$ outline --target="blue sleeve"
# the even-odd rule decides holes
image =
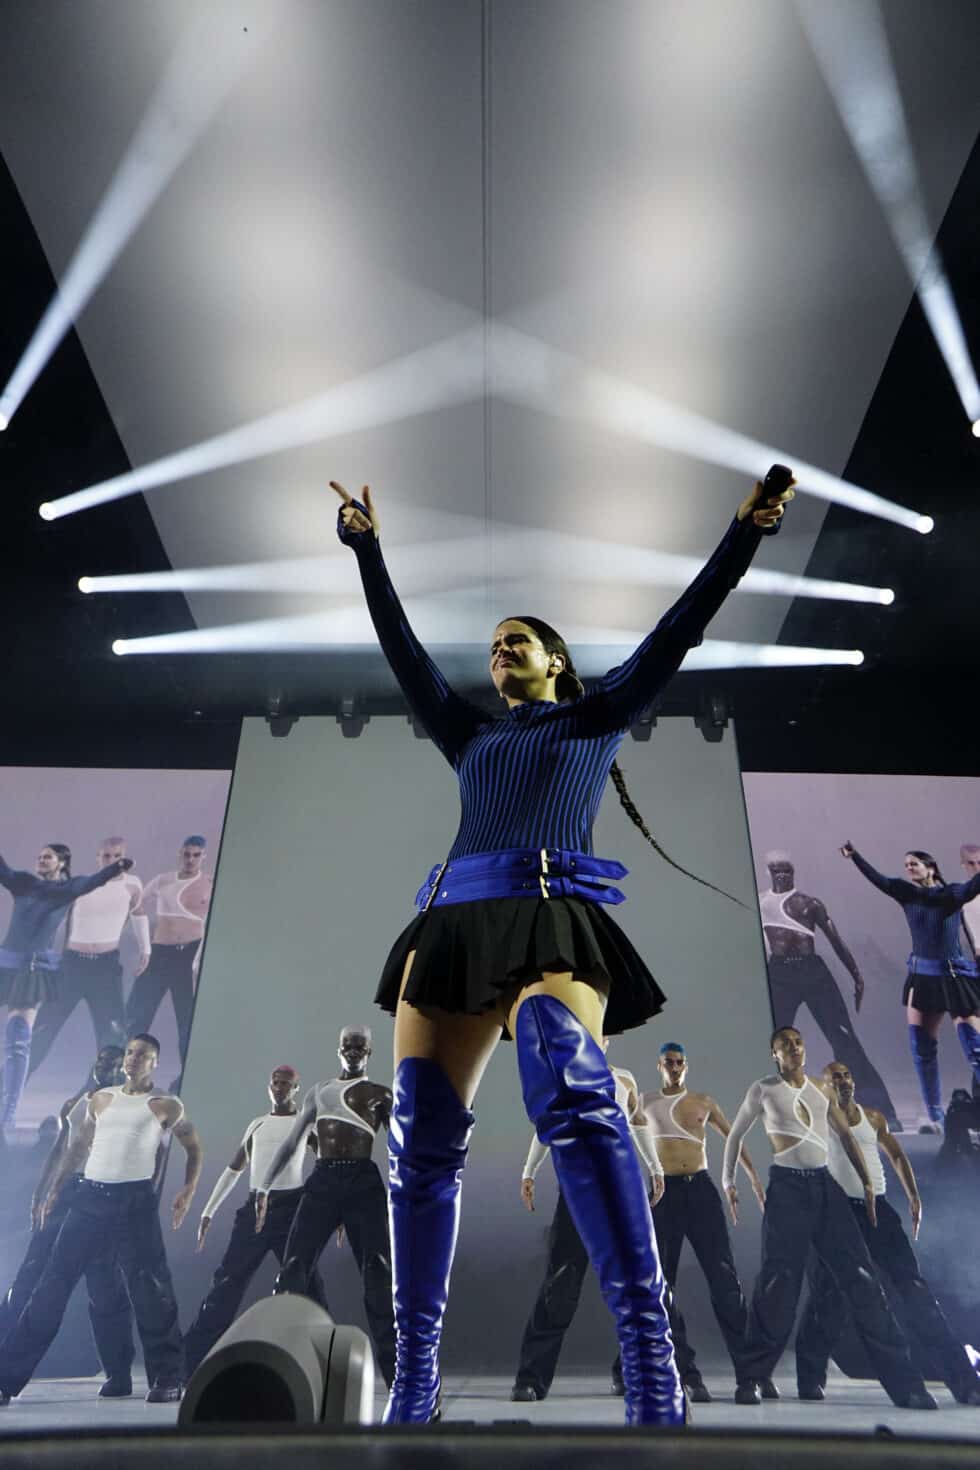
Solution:
[[[936,891],[946,894],[949,907],[951,911],[961,908],[980,894],[980,873],[978,873],[965,882],[948,884]]]
[[[763,535],[748,515],[743,521],[734,520],[718,547],[697,577],[630,657],[621,665],[607,672],[589,692],[605,710],[610,728],[628,728],[640,715],[678,669],[688,651],[702,641],[704,630],[747,569]]]
[[[81,875],[69,879],[63,884],[53,883],[46,885],[59,895],[59,901],[68,902],[83,896],[99,888],[118,876],[122,869],[117,863],[111,863],[90,875]]]
[[[907,880],[895,877],[886,877],[873,868],[855,849],[852,855],[852,862],[870,883],[888,896],[901,903],[920,901],[922,894],[928,891]]]
[[[30,892],[41,881],[36,876],[25,871],[12,869],[0,856],[0,885],[6,888],[12,895],[17,896]]]
[[[382,650],[412,710],[451,765],[455,766],[463,749],[487,716],[452,690],[413,632],[389,577],[377,538],[371,532],[349,533],[338,518],[338,534],[342,542],[355,550],[368,607]]]

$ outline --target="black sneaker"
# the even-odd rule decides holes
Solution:
[[[110,1375],[101,1386],[98,1397],[103,1398],[118,1398],[131,1396],[133,1392],[133,1385],[130,1376]]]
[[[613,1371],[611,1381],[611,1395],[621,1398],[625,1396],[625,1387],[623,1378],[621,1372]]]
[[[744,1382],[736,1385],[734,1404],[744,1406],[761,1404],[761,1392],[758,1384],[754,1382]]]
[[[905,1399],[896,1402],[898,1407],[916,1410],[938,1410],[938,1404],[929,1391],[925,1387],[912,1391]]]
[[[775,1401],[780,1399],[780,1393],[777,1387],[771,1378],[760,1381],[759,1387],[762,1400],[767,1401]]]
[[[798,1399],[807,1402],[816,1402],[825,1400],[825,1394],[824,1387],[820,1383],[798,1384]]]
[[[0,1388],[0,1407],[6,1407],[11,1401],[11,1395]]]
[[[967,1406],[980,1407],[980,1382],[975,1379],[972,1383],[948,1385],[953,1396],[957,1403]]]
[[[177,1380],[169,1380],[161,1379],[154,1382],[145,1396],[145,1403],[175,1403],[181,1400],[183,1393],[183,1385]]]
[[[682,1383],[688,1398],[692,1403],[703,1404],[712,1402],[712,1395],[699,1375],[682,1378]]]
[[[514,1384],[510,1396],[511,1402],[535,1402],[543,1399],[544,1395],[539,1393],[531,1384]]]

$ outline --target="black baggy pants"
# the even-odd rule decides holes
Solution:
[[[117,1258],[125,1277],[143,1347],[149,1381],[179,1382],[183,1377],[183,1355],[177,1308],[159,1220],[158,1202],[151,1180],[106,1185],[83,1178],[79,1181],[46,1266],[20,1318],[0,1349],[0,1389],[12,1396],[20,1393],[58,1332],[70,1295],[90,1264]]]
[[[876,1201],[877,1227],[871,1228],[862,1200],[849,1199],[849,1205],[875,1265],[897,1292],[905,1310],[913,1361],[918,1343],[940,1364],[944,1380],[956,1396],[963,1396],[978,1387],[977,1375],[963,1345],[956,1340],[939,1305],[922,1276],[915,1254],[897,1213],[882,1195]],[[818,1257],[810,1272],[810,1296],[796,1339],[797,1379],[802,1388],[825,1384],[828,1365],[848,1313],[848,1300],[823,1262]]]
[[[255,1229],[255,1193],[250,1193],[247,1200],[236,1213],[229,1241],[220,1264],[214,1274],[210,1288],[184,1340],[187,1374],[192,1374],[206,1355],[234,1320],[247,1287],[270,1251],[283,1266],[287,1239],[304,1190],[293,1189],[270,1191],[265,1226],[259,1234]],[[308,1295],[328,1310],[322,1279],[315,1265],[308,1277]]]
[[[134,1357],[131,1307],[122,1271],[115,1257],[100,1257],[89,1264],[85,1271],[89,1302],[89,1315],[92,1332],[103,1368],[108,1377],[129,1378]],[[69,1209],[78,1180],[74,1177],[66,1180],[43,1227],[33,1232],[23,1261],[0,1307],[0,1345],[14,1327],[41,1278]]]
[[[108,1044],[121,1044],[125,1035],[122,972],[118,949],[92,956],[65,949],[61,961],[57,997],[41,1006],[33,1031],[29,1069],[29,1076],[42,1064],[56,1039],[79,1003],[83,1002],[88,1006],[97,1050]]]
[[[549,1247],[545,1275],[523,1336],[515,1385],[532,1388],[540,1398],[546,1396],[553,1381],[565,1334],[571,1323],[578,1305],[585,1276],[589,1268],[588,1256],[560,1190],[558,1201],[549,1231]]]
[[[186,1061],[194,1003],[194,984],[192,968],[199,941],[180,944],[153,945],[148,966],[134,981],[127,1003],[125,1028],[128,1036],[150,1031],[155,1017],[167,994],[171,996],[178,1032],[178,1045],[181,1064]]]
[[[284,1250],[285,1260],[274,1287],[276,1292],[296,1291],[312,1296],[311,1277],[322,1250],[339,1226],[345,1229],[362,1279],[365,1311],[380,1370],[389,1387],[394,1377],[395,1343],[387,1191],[377,1167],[371,1159],[352,1160],[320,1158],[305,1183]]]
[[[759,1382],[771,1377],[792,1333],[809,1251],[812,1247],[851,1307],[856,1327],[876,1373],[892,1400],[902,1405],[912,1392],[923,1388],[922,1378],[913,1368],[905,1339],[890,1309],[877,1277],[863,1236],[847,1198],[826,1168],[796,1169],[775,1165],[771,1166],[762,1233],[762,1262],[752,1298],[744,1366],[746,1376]]]
[[[663,1271],[673,1293],[684,1240],[688,1240],[709,1286],[712,1306],[735,1370],[738,1383],[752,1377],[743,1370],[748,1309],[736,1269],[721,1196],[706,1169],[690,1175],[666,1177],[664,1193],[652,1211]],[[679,1371],[683,1380],[700,1377],[694,1351],[689,1342],[683,1316],[674,1303],[669,1315]]]
[[[793,1026],[800,1006],[806,1006],[829,1045],[834,1059],[847,1065],[854,1079],[856,1091],[866,1105],[877,1108],[884,1114],[890,1125],[896,1121],[895,1108],[882,1078],[868,1058],[852,1026],[846,1004],[834,977],[823,959],[815,954],[796,956],[768,956],[768,973],[774,1023],[778,1028]]]

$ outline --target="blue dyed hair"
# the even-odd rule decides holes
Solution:
[[[681,1044],[676,1042],[668,1041],[661,1046],[659,1054],[662,1056],[669,1051],[674,1051],[686,1056],[686,1048]]]
[[[184,839],[182,846],[185,847],[194,846],[202,848],[206,848],[207,844],[206,840],[203,836],[196,834],[192,834]]]

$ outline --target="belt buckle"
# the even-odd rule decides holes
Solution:
[[[545,900],[550,898],[550,894],[546,875],[550,872],[548,860],[547,849],[543,847],[540,852],[541,871],[538,876],[542,896]]]
[[[439,885],[448,865],[448,857],[441,865],[432,883],[429,894],[420,911],[424,913],[428,911],[438,891]]]

